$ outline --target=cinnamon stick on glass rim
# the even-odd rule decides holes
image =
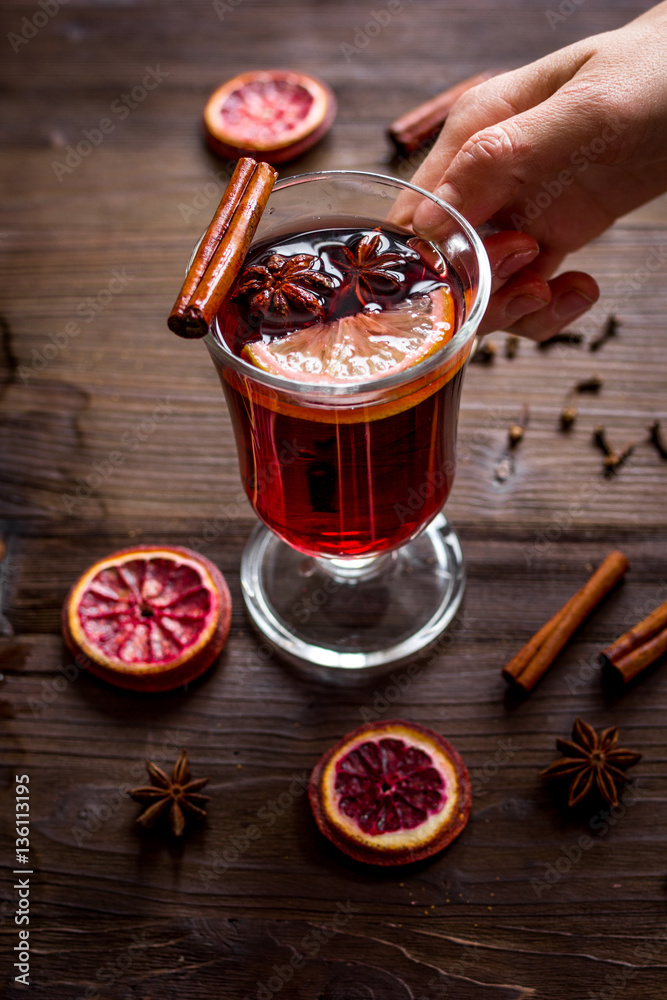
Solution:
[[[627,683],[639,674],[667,651],[667,601],[660,606],[600,653],[601,664],[615,670],[623,681]]]
[[[409,155],[437,136],[452,108],[460,96],[468,90],[502,72],[502,70],[496,69],[476,74],[451,87],[399,117],[387,128],[387,134],[393,143],[399,155]]]
[[[173,331],[182,335],[179,329],[186,309],[205,271],[236,208],[256,165],[256,161],[247,157],[239,160],[215,213],[198,247],[168,321],[168,325]]]
[[[629,569],[628,559],[619,551],[611,552],[587,582],[519,652],[502,672],[505,679],[526,691],[530,691],[549,668],[576,630]]]
[[[246,159],[240,161],[202,242],[205,246],[201,254],[196,253],[168,322],[170,329],[182,337],[190,339],[205,336],[217,312],[228,293],[241,268],[277,177],[277,172],[269,164]],[[253,166],[248,175],[248,163]]]

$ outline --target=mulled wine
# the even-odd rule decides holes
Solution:
[[[232,417],[244,487],[259,518],[292,547],[310,555],[341,558],[375,555],[402,545],[430,522],[445,502],[454,478],[456,428],[463,371],[470,343],[423,375],[421,362],[434,356],[454,335],[465,318],[465,302],[458,277],[436,246],[387,225],[364,228],[347,224],[304,233],[292,233],[255,245],[247,259],[230,297],[218,316],[216,337],[228,351],[265,372],[282,377],[280,392],[230,366],[216,364]],[[385,381],[411,368],[415,377],[398,385]],[[302,393],[311,386],[322,387],[316,403]],[[350,386],[356,386],[354,399],[344,396]]]

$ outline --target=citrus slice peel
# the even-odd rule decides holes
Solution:
[[[174,546],[138,546],[116,552],[92,565],[72,587],[63,607],[63,634],[69,649],[84,660],[90,672],[121,687],[143,691],[167,690],[192,680],[206,670],[220,653],[229,632],[231,613],[231,599],[224,577],[211,561],[186,548]]]
[[[336,102],[332,90],[317,78],[301,72],[278,69],[243,73],[227,81],[210,96],[204,111],[204,125],[207,143],[219,156],[237,158],[244,155],[258,156],[273,165],[288,162],[310,149],[329,129],[336,114]]]
[[[423,859],[440,851],[460,833],[467,822],[471,805],[470,780],[463,760],[449,742],[433,731],[414,723],[391,720],[367,724],[349,734],[323,756],[313,771],[309,787],[310,803],[320,830],[340,850],[359,861],[382,865],[404,864]]]

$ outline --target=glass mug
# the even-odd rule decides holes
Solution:
[[[291,177],[275,185],[252,245],[276,242],[291,234],[351,227],[367,230],[387,222],[396,207],[429,198],[439,216],[437,248],[458,282],[462,308],[457,331],[444,346],[405,370],[363,383],[311,384],[260,369],[231,351],[216,322],[205,340],[222,385],[234,427],[241,477],[248,497],[261,522],[253,532],[242,558],[241,577],[245,604],[255,625],[286,658],[335,678],[378,671],[413,656],[434,642],[455,616],[463,594],[465,576],[459,538],[440,511],[453,485],[458,412],[464,371],[490,292],[490,268],[481,240],[463,217],[427,192],[396,179],[358,171],[332,171]],[[416,233],[394,226],[409,238]]]

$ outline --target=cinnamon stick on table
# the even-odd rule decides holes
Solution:
[[[387,132],[399,155],[408,155],[438,136],[452,108],[460,96],[468,90],[502,72],[501,70],[490,70],[475,75],[447,89],[428,101],[414,108],[396,120],[388,127]]]
[[[587,582],[519,652],[502,671],[504,678],[527,692],[531,690],[548,669],[576,630],[606,595],[630,568],[627,559],[620,551],[612,551]]]
[[[205,336],[216,314],[240,271],[277,176],[275,169],[268,164],[245,159],[239,162],[212,222],[193,261],[168,321],[169,328],[181,337],[196,338]]]
[[[578,591],[529,641],[502,670],[502,676],[510,683],[517,680],[557,625],[561,623],[566,613],[571,608],[578,595]]]
[[[600,661],[603,665],[615,670],[624,683],[628,683],[667,651],[667,601],[601,652]]]

